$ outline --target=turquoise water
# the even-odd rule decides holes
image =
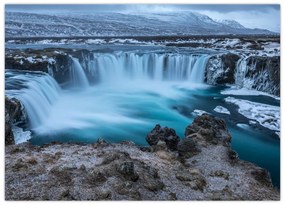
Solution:
[[[237,123],[249,124],[248,119],[238,113],[236,105],[225,103],[224,98],[229,95],[221,95],[220,91],[226,87],[215,87],[203,85],[196,85],[184,84],[180,82],[167,82],[161,83],[149,82],[146,84],[135,82],[122,85],[102,86],[98,85],[83,91],[65,90],[60,98],[51,111],[49,116],[43,126],[35,129],[31,142],[34,144],[42,144],[53,141],[72,142],[72,141],[88,143],[94,142],[100,137],[112,142],[119,142],[125,140],[130,140],[140,145],[147,145],[145,138],[148,132],[157,124],[174,128],[180,137],[184,137],[184,131],[187,125],[191,124],[195,116],[192,112],[195,109],[203,110],[226,120],[229,130],[232,135],[232,148],[237,151],[241,159],[247,160],[267,169],[271,174],[273,182],[275,186],[280,186],[280,141],[278,136],[272,131],[260,126],[237,127]],[[279,106],[279,100],[266,96],[234,96],[237,98]],[[212,111],[218,105],[225,107],[231,112],[231,116]]]

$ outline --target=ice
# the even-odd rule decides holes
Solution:
[[[49,58],[48,61],[49,64],[54,64],[56,62],[55,59],[51,58]]]
[[[221,92],[222,95],[235,95],[252,96],[257,96],[261,95],[268,96],[274,98],[278,100],[280,100],[280,97],[277,97],[273,95],[271,95],[267,93],[255,90],[248,89],[246,88],[241,88],[239,89],[235,86],[230,87],[232,88],[228,88],[222,91]]]
[[[19,127],[15,126],[12,127],[12,128],[14,136],[15,144],[23,143],[28,141],[31,137],[31,132],[29,131],[23,131],[23,129]]]
[[[27,60],[31,63],[34,63],[35,59],[32,57],[27,57],[26,60]]]
[[[217,106],[214,110],[214,111],[219,113],[226,114],[230,115],[230,114],[229,110],[224,107],[220,106]]]
[[[280,131],[280,107],[271,105],[254,102],[253,102],[246,100],[238,99],[231,97],[227,97],[225,100],[226,102],[235,104],[240,107],[239,108],[238,110],[240,114],[241,114],[248,118],[248,119],[255,120],[262,126],[269,129],[276,131]]]
[[[203,114],[208,113],[208,112],[202,110],[196,109],[191,113],[191,114],[195,116],[199,116]]]

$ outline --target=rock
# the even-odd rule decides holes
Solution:
[[[250,171],[251,175],[253,175],[256,180],[261,183],[267,186],[272,187],[272,182],[270,177],[270,173],[266,170],[265,169],[260,167],[258,167],[254,168],[254,169]]]
[[[186,126],[185,135],[186,137],[191,135],[191,137],[195,142],[199,144],[204,143],[200,141],[204,141],[206,144],[204,145],[211,144],[215,145],[219,144],[223,144],[225,146],[230,146],[231,138],[230,134],[229,134],[224,120],[221,119],[205,113],[195,118],[192,124],[187,127]],[[193,135],[193,131],[197,131],[198,135]]]
[[[158,123],[153,130],[147,135],[146,139],[149,144],[149,145],[154,146],[152,145],[157,145],[159,141],[164,141],[169,149],[172,150],[177,150],[177,145],[179,141],[179,137],[176,134],[175,130],[174,130],[171,128],[166,127],[162,128]]]
[[[93,184],[99,184],[103,183],[107,181],[107,177],[101,172],[96,170],[91,171],[93,172],[88,173],[87,177],[86,178],[88,181],[88,183]]]
[[[130,161],[126,161],[128,162],[123,162],[122,164],[118,165],[117,170],[120,174],[122,174],[125,178],[130,180],[133,181],[137,181],[139,177],[139,175],[135,172],[134,163]]]
[[[193,139],[191,138],[193,137],[186,137],[182,139],[178,144],[177,149],[180,157],[191,157],[199,153],[200,151],[197,147],[197,146]]]
[[[247,71],[245,75],[245,79],[243,79],[249,81],[252,83],[248,84],[247,82],[246,87],[250,89],[253,89],[271,94],[276,96],[280,96],[280,56],[267,57],[255,56],[251,56],[246,60]]]
[[[208,184],[207,183],[205,178],[198,169],[191,169],[190,171],[186,170],[178,171],[175,176],[176,176],[176,178],[183,182],[186,185],[191,187],[192,189],[197,190],[203,191],[204,187]]]
[[[20,101],[14,98],[9,99],[9,98],[5,96],[5,145],[8,145],[15,144],[13,131],[12,130],[12,124],[16,123],[22,120],[23,120],[22,106],[21,105]]]
[[[233,84],[235,83],[235,79],[236,67],[237,62],[240,58],[238,55],[230,53],[226,53],[228,54],[216,55],[218,56],[212,56],[208,61],[205,76],[206,74],[206,82],[209,84],[215,85],[220,84]]]
[[[172,152],[165,151],[163,150],[158,150],[160,151],[156,151],[156,155],[160,158],[167,161],[171,162],[171,161],[175,160],[176,157],[175,156]]]
[[[229,173],[225,172],[221,171],[223,170],[218,170],[213,172],[212,173],[211,171],[210,176],[215,177],[220,177],[226,179],[224,180],[229,180]]]
[[[140,193],[138,189],[133,186],[132,182],[128,181],[124,181],[126,182],[122,182],[115,184],[114,189],[115,187],[115,190],[118,194],[126,196],[126,199],[137,200],[141,200],[142,198]]]
[[[15,144],[13,131],[12,130],[11,123],[7,118],[6,116],[5,119],[5,145],[10,145]]]
[[[239,159],[238,154],[237,152],[231,149],[228,151],[228,156],[231,161],[235,162]]]

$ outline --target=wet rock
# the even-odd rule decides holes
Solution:
[[[11,123],[6,117],[5,119],[5,145],[10,145],[15,144],[13,131],[12,130]]]
[[[152,145],[157,145],[159,141],[164,141],[169,149],[172,150],[177,150],[177,145],[179,141],[179,137],[176,134],[175,130],[171,128],[166,127],[162,128],[158,123],[153,130],[147,135],[146,139],[149,144],[149,145],[154,146]]]
[[[139,175],[135,172],[134,163],[130,161],[126,161],[128,162],[124,162],[119,165],[118,164],[117,171],[121,174],[127,179],[133,181],[137,181],[139,177]]]
[[[12,130],[12,124],[22,121],[23,119],[22,107],[20,101],[14,98],[9,99],[9,98],[5,96],[5,145],[8,145],[15,144],[13,131]]]
[[[276,96],[280,96],[280,56],[266,57],[256,56],[252,56],[247,59],[247,72],[245,75],[245,80],[248,80],[247,79],[253,83],[250,84],[246,84],[247,88],[253,89],[271,94]]]
[[[206,82],[209,84],[215,85],[220,84],[234,84],[235,82],[236,64],[240,57],[238,55],[230,53],[225,54],[216,56],[212,56],[208,61],[205,76],[206,74]]]

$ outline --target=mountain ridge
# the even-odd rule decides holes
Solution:
[[[58,36],[143,36],[184,35],[226,35],[230,34],[239,35],[248,34],[256,35],[265,34],[263,35],[278,34],[265,29],[254,29],[246,28],[236,21],[228,19],[221,22],[216,21],[206,15],[194,12],[188,12],[148,13],[113,13],[96,13],[82,14],[78,13],[74,14],[70,13],[54,14],[38,13],[16,12],[5,12],[5,31],[6,37],[41,37],[45,36],[49,37]]]

